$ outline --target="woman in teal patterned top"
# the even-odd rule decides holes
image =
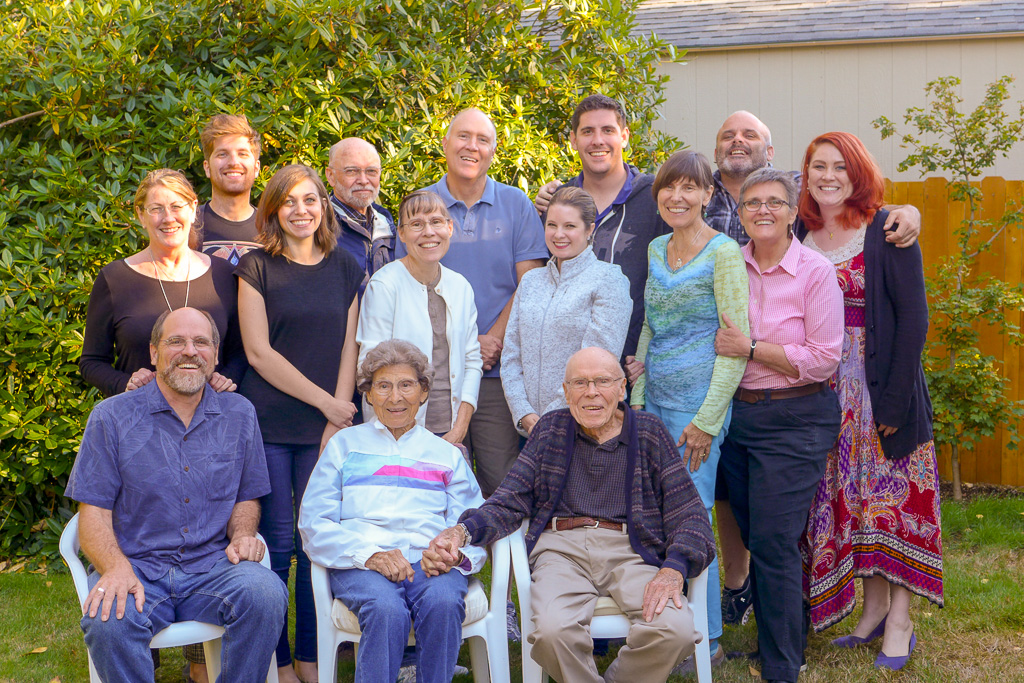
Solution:
[[[717,356],[714,350],[715,333],[729,321],[746,332],[748,327],[748,285],[745,264],[737,242],[705,225],[702,214],[713,193],[712,171],[708,160],[701,153],[687,151],[675,153],[659,170],[652,189],[661,216],[674,232],[654,239],[649,245],[649,274],[645,294],[646,315],[636,356],[646,367],[634,386],[630,402],[659,416],[672,434],[677,435],[681,457],[689,464],[689,470],[710,518],[721,443],[728,428],[732,398],[743,375],[746,359]],[[725,654],[716,644],[722,629],[717,559],[710,567],[708,585],[708,613],[713,663],[719,663]]]

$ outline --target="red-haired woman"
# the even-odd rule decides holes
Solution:
[[[247,252],[234,270],[239,280],[239,319],[245,350],[250,366],[238,390],[256,406],[273,491],[262,500],[260,530],[266,540],[273,570],[287,583],[293,554],[297,560],[295,599],[296,612],[295,663],[293,667],[285,626],[276,652],[281,683],[317,680],[315,618],[310,577],[310,564],[296,532],[297,511],[311,473],[326,442],[338,430],[351,424],[357,355],[356,332],[358,309],[356,295],[364,274],[348,251],[336,248],[338,230],[324,184],[312,167],[291,164],[276,172],[264,190],[255,216],[261,248]]]
[[[835,266],[845,305],[845,334],[841,363],[832,380],[843,411],[843,423],[810,512],[805,551],[813,627],[819,631],[838,622],[853,610],[855,602],[854,578],[862,579],[865,599],[861,617],[852,634],[832,641],[837,647],[857,647],[885,635],[875,667],[899,669],[906,663],[917,642],[908,610],[913,593],[942,606],[942,565],[937,466],[931,427],[932,411],[920,358],[929,324],[920,248],[915,244],[902,250],[887,242],[883,225],[888,214],[882,207],[883,174],[859,139],[848,133],[834,132],[817,137],[805,152],[799,212],[807,231],[803,244],[825,255]]]

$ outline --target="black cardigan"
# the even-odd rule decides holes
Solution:
[[[921,359],[928,330],[928,313],[921,250],[917,243],[905,248],[898,248],[885,240],[884,224],[889,213],[883,209],[878,211],[866,231],[864,249],[865,273],[865,323],[866,331],[865,370],[875,423],[899,428],[890,436],[879,436],[883,452],[889,460],[901,459],[914,452],[920,444],[933,440],[932,409]]]

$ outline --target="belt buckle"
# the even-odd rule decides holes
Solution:
[[[600,520],[595,519],[594,523],[591,525],[586,524],[580,526],[583,526],[583,528],[592,529],[598,529],[600,524]]]

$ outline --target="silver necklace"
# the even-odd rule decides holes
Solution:
[[[174,311],[171,305],[165,289],[159,268],[151,248],[151,258],[160,288],[169,311]],[[183,306],[187,308],[190,290],[190,269],[192,257],[189,253],[186,274],[186,292]]]
[[[678,254],[678,249],[676,249],[674,242],[674,235],[670,242],[671,246],[677,251],[677,256],[674,263],[673,269],[678,270],[682,266],[683,262],[682,258]],[[695,243],[697,238],[703,230],[704,225],[701,225],[695,232],[687,249],[692,248]]]

